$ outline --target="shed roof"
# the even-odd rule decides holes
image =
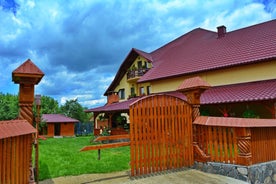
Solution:
[[[31,134],[36,132],[36,130],[28,121],[24,120],[11,120],[7,121],[0,121],[0,139],[3,139],[9,137],[13,137],[22,135]]]
[[[42,116],[42,120],[46,121],[48,123],[74,123],[79,122],[79,120],[68,117],[62,114],[43,114]]]
[[[226,117],[228,118],[222,117],[214,117],[202,116],[198,116],[193,123],[194,124],[210,126],[215,126],[234,127],[276,127],[276,119],[265,119],[247,118],[240,118]]]

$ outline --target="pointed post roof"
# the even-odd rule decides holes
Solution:
[[[44,75],[44,73],[29,59],[27,60],[12,72],[12,79],[14,83],[27,83],[38,84]]]
[[[209,84],[198,76],[196,77],[189,78],[183,81],[177,89],[177,91],[181,92],[187,97],[187,101],[191,104],[195,105],[199,105],[200,103],[200,97],[203,92],[207,89],[211,87],[210,84]],[[194,116],[194,117],[195,118],[197,115]],[[197,106],[196,108],[198,108]]]
[[[211,87],[211,85],[198,76],[197,77],[189,78],[183,81],[177,89],[177,91],[182,91],[180,92],[188,91],[194,89],[207,89]]]

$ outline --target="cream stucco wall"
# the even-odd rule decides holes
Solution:
[[[187,78],[193,77],[195,76],[199,76],[206,81],[212,86],[217,86],[231,84],[239,83],[256,81],[272,79],[276,79],[276,61],[269,61],[271,62],[266,62],[248,65],[229,68],[206,72],[203,72],[199,74],[186,76],[184,77],[180,77],[169,79],[160,80],[151,82],[152,90],[153,93],[176,90],[179,85]]]

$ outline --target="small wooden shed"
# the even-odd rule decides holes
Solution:
[[[0,121],[0,179],[0,183],[29,183],[31,172],[30,166],[32,153],[32,134],[36,132],[36,130],[28,121],[24,120],[11,120],[9,121]]]
[[[79,122],[79,120],[74,119],[61,114],[43,114],[42,117],[42,121],[45,121],[47,124],[47,135],[45,135],[49,137],[60,136],[75,136],[74,130],[75,124]]]

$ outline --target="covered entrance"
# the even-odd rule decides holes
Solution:
[[[171,169],[175,169],[193,165],[194,161],[193,155],[192,132],[192,107],[184,100],[174,96],[162,94],[163,95],[158,95],[148,96],[137,101],[130,105],[130,134],[131,156],[131,175],[136,176],[158,172]]]

